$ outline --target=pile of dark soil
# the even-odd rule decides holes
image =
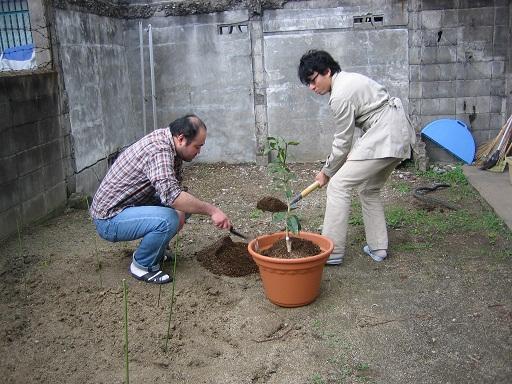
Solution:
[[[268,196],[261,198],[257,203],[256,207],[261,210],[263,211],[272,212],[280,212],[287,211],[287,204],[276,198]]]
[[[308,240],[297,238],[292,238],[292,249],[290,253],[287,252],[286,239],[283,238],[275,243],[268,249],[261,252],[263,255],[276,258],[287,259],[298,258],[302,258],[319,254],[321,250],[319,246]]]
[[[247,243],[239,242],[233,242],[229,236],[225,236],[214,243],[206,247],[197,253],[197,259],[204,268],[217,275],[224,275],[234,277],[239,277],[258,272],[258,268],[247,250]]]

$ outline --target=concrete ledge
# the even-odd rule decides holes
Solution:
[[[491,206],[499,217],[503,219],[511,231],[512,229],[512,185],[509,177],[508,170],[502,173],[486,171],[481,170],[473,166],[467,166],[463,166],[463,172],[470,183]]]

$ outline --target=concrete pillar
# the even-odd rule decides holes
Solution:
[[[36,64],[39,69],[53,69],[52,62],[50,42],[48,29],[48,25],[45,14],[45,9],[42,3],[43,0],[32,0],[28,2],[32,36],[35,48]]]

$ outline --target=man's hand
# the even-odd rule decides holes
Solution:
[[[217,228],[223,229],[227,229],[231,228],[231,224],[227,216],[221,210],[217,208],[216,210],[211,216],[213,223]]]
[[[321,171],[316,175],[315,179],[320,185],[320,187],[322,187],[328,183],[330,179],[328,176],[323,173],[323,171]]]

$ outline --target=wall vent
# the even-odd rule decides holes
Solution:
[[[247,33],[248,31],[248,24],[246,23],[233,23],[231,24],[220,24],[217,26],[217,30],[219,35],[227,35],[243,33]]]
[[[353,21],[354,27],[361,26],[382,26],[383,24],[384,17],[382,14],[378,15],[374,15],[374,14],[369,13],[367,14],[353,17]]]

